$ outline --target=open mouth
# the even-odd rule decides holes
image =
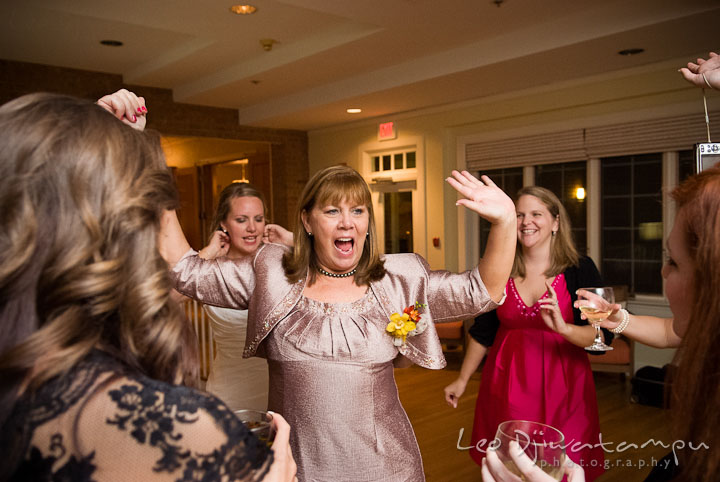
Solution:
[[[246,243],[250,244],[254,244],[257,240],[258,237],[256,236],[248,236],[242,238]]]
[[[524,235],[529,235],[533,234],[537,232],[537,230],[531,229],[524,229],[519,232]]]
[[[340,238],[335,240],[334,244],[337,249],[344,254],[348,254],[352,252],[354,247],[354,238]]]

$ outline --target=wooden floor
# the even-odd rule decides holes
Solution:
[[[395,373],[401,400],[414,427],[422,455],[428,482],[459,481],[481,481],[480,470],[466,452],[457,449],[460,431],[464,429],[459,446],[469,446],[476,398],[480,380],[480,372],[474,375],[456,410],[450,407],[444,402],[443,388],[457,377],[460,358],[451,353],[448,357],[448,368],[441,370],[428,370],[415,366],[405,369],[396,369]],[[653,439],[669,445],[671,441],[668,429],[668,410],[629,403],[630,382],[621,380],[618,374],[595,373],[595,377],[600,413],[600,423],[603,440],[614,453],[606,453],[606,463],[610,469],[597,481],[601,482],[642,481],[650,471],[649,464],[665,455],[670,449],[650,444],[640,448],[648,440]],[[625,449],[621,453],[616,450],[621,442],[624,442]]]

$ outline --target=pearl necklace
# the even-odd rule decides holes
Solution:
[[[320,267],[317,267],[317,271],[321,274],[325,276],[336,278],[343,278],[351,276],[355,274],[357,269],[358,268],[353,268],[353,269],[345,273],[338,274],[336,273],[332,273],[325,270]]]

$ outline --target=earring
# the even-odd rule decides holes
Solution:
[[[551,237],[555,237],[557,233],[557,231],[552,231],[551,235],[553,236]]]
[[[308,231],[307,234],[310,238],[311,237],[313,236],[311,232]]]
[[[369,237],[369,232],[366,232],[366,237]]]

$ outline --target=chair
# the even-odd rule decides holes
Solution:
[[[443,346],[443,351],[459,351],[464,354],[466,344],[466,335],[465,322],[461,320],[456,322],[440,323],[435,324],[436,330],[439,338]]]
[[[620,373],[623,379],[627,376],[633,377],[634,371],[634,341],[620,335],[615,335],[612,344],[613,350],[607,352],[601,355],[589,355],[592,371]],[[623,306],[623,308],[627,305],[628,293],[628,289],[627,285],[618,285],[612,287],[615,294],[615,301]]]

